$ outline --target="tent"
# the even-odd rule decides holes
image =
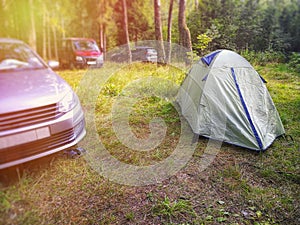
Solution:
[[[239,146],[258,151],[264,151],[270,146],[277,137],[285,133],[281,120],[269,93],[265,85],[265,81],[257,72],[246,59],[233,51],[225,50],[217,50],[207,55],[194,64],[183,82],[177,96],[176,100],[180,107],[182,115],[186,118],[194,133],[199,135],[233,144]]]

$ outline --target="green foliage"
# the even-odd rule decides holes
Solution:
[[[113,96],[118,96],[120,93],[122,89],[121,90],[121,86],[114,83],[109,83],[105,85],[102,90],[103,94],[108,96],[115,97]]]
[[[171,223],[172,219],[173,218],[177,218],[186,214],[191,215],[195,215],[195,213],[190,203],[190,202],[187,201],[182,199],[171,201],[167,196],[163,199],[158,201],[152,208],[152,212],[155,216],[159,216],[168,218]]]
[[[194,1],[187,2],[187,23],[190,30],[192,42],[195,50],[201,55],[207,52],[222,48],[240,51],[246,49],[258,52],[281,52],[285,54],[300,51],[300,6],[298,0],[247,0],[243,1],[231,0],[199,0],[196,8]],[[1,27],[0,36],[19,38],[29,43],[30,37],[36,35],[37,51],[49,58],[55,56],[55,39],[59,40],[63,37],[74,36],[94,38],[100,44],[99,35],[102,28],[106,39],[107,50],[124,43],[123,17],[122,0],[107,1],[103,0],[81,0],[75,1],[67,0],[63,2],[56,0],[46,0],[44,1],[32,1],[32,5],[27,1],[16,1],[14,5],[7,1],[3,1],[0,10],[0,14],[4,18],[0,22]],[[142,40],[155,40],[154,30],[153,5],[151,1],[127,0],[129,31],[130,40],[134,42]],[[174,4],[173,14],[172,43],[178,43],[178,5]],[[162,14],[164,37],[166,37],[168,8],[170,2],[162,0]],[[31,14],[34,20],[35,30],[31,26]]]
[[[132,1],[127,1],[128,25],[129,36],[130,40],[135,42],[141,40],[150,40],[154,39],[154,29],[153,10],[149,10],[149,7],[153,7],[150,1],[146,1],[130,0]],[[123,15],[122,0],[117,0],[113,7],[114,7],[114,17],[113,17],[115,24],[118,28],[123,28]],[[116,29],[116,41],[117,45],[125,44],[125,33],[123,29]]]
[[[197,37],[202,34],[206,34],[213,39],[208,47],[210,51],[222,48],[234,50],[241,50],[246,49],[253,50],[257,52],[280,52],[285,53],[291,51],[299,51],[300,47],[299,41],[300,37],[299,26],[295,26],[300,22],[299,4],[295,1],[273,0],[262,1],[252,0],[240,1],[230,0],[226,1],[210,0],[202,0],[200,5],[189,14],[187,21],[191,32],[192,40],[195,46],[198,41]],[[262,59],[267,62],[268,60]]]
[[[283,53],[279,52],[272,51],[258,52],[248,50],[244,50],[239,53],[248,60],[251,64],[256,65],[265,65],[269,63],[281,63],[285,61],[285,56]]]
[[[208,45],[212,40],[213,39],[206,34],[200,34],[200,36],[199,34],[197,38],[198,42],[197,44],[196,42],[195,48],[201,50],[201,51],[206,49],[208,46]]]
[[[132,212],[130,212],[125,215],[126,219],[130,221],[134,220],[134,213]]]
[[[180,132],[180,126],[177,126],[180,119],[176,110],[174,107],[173,102],[178,90],[180,84],[185,77],[185,73],[177,68],[168,65],[164,66],[160,66],[155,64],[135,63],[130,65],[126,65],[120,70],[111,76],[103,86],[99,94],[96,110],[98,117],[97,124],[103,124],[98,128],[99,135],[107,149],[120,160],[130,164],[141,165],[147,165],[165,158],[169,155],[172,150]],[[148,152],[135,151],[123,145],[116,136],[111,125],[111,106],[117,101],[119,97],[122,97],[134,100],[135,102],[132,107],[129,117],[129,123],[133,133],[140,138],[146,138],[150,133],[149,125],[155,118],[160,118],[166,123],[167,131],[166,135],[170,138],[165,138],[162,144],[158,147]]]
[[[206,34],[199,34],[197,37],[197,43],[194,44],[193,48],[199,51],[201,54],[202,55],[207,51],[204,51],[208,48],[209,42],[210,44],[213,40],[214,39]]]
[[[143,79],[139,83],[132,91],[137,92],[142,95],[146,96],[153,93],[162,94],[164,92],[169,93],[167,97],[172,98],[177,92],[178,85],[180,85],[185,76],[184,71],[180,71],[174,67],[173,68],[168,66],[164,67],[158,67],[153,64],[146,64],[139,63],[128,66],[126,69],[126,74],[120,74],[118,73],[111,77],[105,85],[101,90],[103,94],[111,97],[119,95],[126,86],[131,82],[139,79]],[[162,80],[155,85],[149,86],[148,84],[151,78],[158,78]],[[127,89],[123,94],[131,95],[130,90],[132,89]],[[139,73],[136,73],[136,68],[140,69]],[[123,69],[121,72],[124,73]]]
[[[11,204],[7,198],[7,197],[4,192],[0,191],[0,212],[2,213],[6,212],[11,208]]]
[[[191,52],[189,52],[187,53],[188,59],[192,61],[193,62],[195,62],[199,60],[200,58],[198,51],[194,50]]]
[[[225,222],[227,219],[224,217],[219,217],[215,220],[217,220],[217,222]]]
[[[300,76],[300,53],[292,53],[291,57],[290,58],[289,64],[288,64],[290,67],[291,68]]]
[[[295,140],[294,144],[290,139],[281,138],[278,142],[274,143],[273,148],[268,151],[263,155],[264,159],[262,167],[260,171],[263,176],[269,179],[280,181],[281,180],[290,180],[295,183],[299,178],[299,161],[300,157],[299,146],[299,137],[300,131],[299,126],[300,116],[299,112],[295,112],[300,108],[299,84],[300,86],[299,74],[292,71],[289,66],[282,64],[274,64],[266,67],[257,67],[259,73],[268,81],[267,85],[274,102],[278,110],[285,128],[286,134],[291,135]]]

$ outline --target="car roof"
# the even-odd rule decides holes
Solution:
[[[155,48],[147,46],[135,46],[136,49],[155,49]]]
[[[3,43],[25,43],[22,41],[17,39],[11,38],[0,38],[0,42]]]
[[[63,38],[63,40],[74,40],[74,41],[78,40],[82,40],[95,41],[94,39],[90,38],[75,37],[70,37],[68,38]]]

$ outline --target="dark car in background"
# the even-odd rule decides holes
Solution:
[[[132,57],[132,61],[150,62],[155,63],[157,62],[157,52],[154,48],[146,46],[137,46],[131,50]],[[128,59],[127,53],[125,49],[121,49],[120,51],[111,55],[111,60],[115,62],[126,62]]]
[[[46,156],[51,154],[71,147],[77,144],[86,134],[85,125],[84,114],[77,96],[66,82],[58,75],[28,46],[23,42],[18,40],[5,38],[0,38],[0,155],[0,169],[2,169]]]
[[[96,67],[98,68],[103,66],[103,54],[99,48],[95,40],[88,38],[66,38],[62,40],[59,52],[59,64],[61,68],[66,69],[66,68],[71,69],[77,68]]]
[[[151,62],[156,63],[157,61],[157,52],[154,48],[145,46],[137,46],[136,48],[132,50],[132,57],[134,61]]]

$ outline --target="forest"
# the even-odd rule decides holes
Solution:
[[[142,40],[157,40],[155,33],[155,17],[153,1],[130,0],[78,0],[74,1],[68,0],[61,1],[57,0],[1,0],[0,5],[1,27],[0,36],[21,39],[33,47],[45,59],[57,59],[57,48],[59,48],[59,39],[66,37],[87,37],[94,38],[105,52],[115,47],[126,43],[126,33],[123,22],[124,18],[124,2],[126,3],[127,9],[128,31],[129,41],[134,42]],[[290,53],[300,51],[300,0],[185,0],[185,11],[184,18],[190,33],[192,47],[195,53],[200,55],[219,48],[224,48],[237,51],[262,52],[274,55],[281,60],[286,60]],[[162,40],[180,44],[179,1],[168,0],[160,2],[160,19],[162,30]]]

